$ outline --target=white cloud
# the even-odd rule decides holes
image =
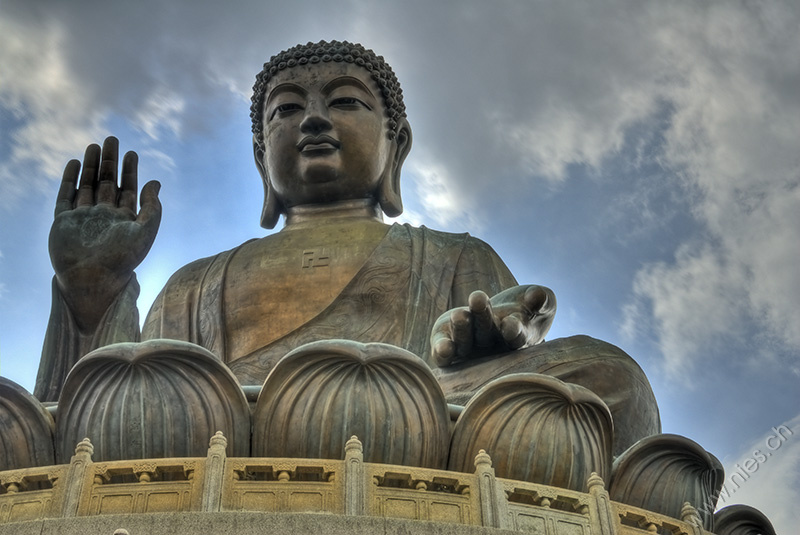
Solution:
[[[133,119],[135,124],[153,140],[158,141],[162,129],[166,130],[175,136],[180,137],[181,133],[181,122],[180,118],[185,108],[185,101],[179,94],[164,87],[160,87],[148,97],[143,106],[135,115]]]
[[[426,214],[426,218],[441,226],[447,226],[455,222],[469,221],[470,227],[479,227],[480,223],[464,206],[459,204],[457,195],[454,189],[454,183],[447,169],[437,163],[429,163],[425,164],[417,163],[413,166],[412,172],[415,182],[416,193]]]
[[[746,6],[724,2],[690,15],[673,6],[666,14],[671,22],[655,34],[670,56],[678,82],[665,93],[674,107],[671,126],[666,133],[664,164],[682,172],[686,187],[695,192],[693,209],[709,233],[700,245],[687,243],[676,253],[674,262],[645,266],[637,276],[634,291],[638,299],[651,303],[649,310],[669,372],[686,371],[687,355],[700,355],[721,336],[737,339],[750,330],[762,330],[756,344],[770,337],[779,353],[800,350],[800,272],[796,267],[800,257],[800,161],[797,156],[797,140],[800,136],[800,35],[796,31],[800,15],[796,5],[775,3]],[[628,307],[627,325],[642,320],[642,307]]]
[[[559,103],[559,105],[546,109],[536,121],[530,122],[516,123],[508,118],[496,118],[494,127],[498,134],[504,135],[509,143],[509,149],[517,154],[521,171],[528,175],[538,176],[557,181],[567,178],[567,167],[571,164],[583,164],[595,168],[600,166],[604,157],[611,152],[619,150],[623,143],[624,127],[630,125],[622,112],[617,116],[618,124],[609,124],[604,120],[592,122],[574,112],[568,103]]]
[[[473,3],[456,6],[448,4],[426,4],[427,20],[449,20],[447,35],[424,26],[414,31],[416,13],[399,6],[389,17],[398,20],[396,36],[374,33],[375,48],[389,43],[387,55],[404,82],[417,145],[409,160],[422,168],[435,169],[436,180],[422,180],[422,187],[433,181],[434,192],[421,194],[428,196],[428,215],[441,224],[451,223],[457,212],[469,214],[476,221],[490,220],[501,199],[507,195],[530,196],[540,181],[560,182],[574,164],[598,171],[608,157],[616,154],[624,146],[627,129],[657,112],[662,98],[660,73],[648,52],[655,44],[643,40],[649,31],[643,8],[609,9],[609,5],[581,4],[578,13],[573,4],[506,3],[503,8]],[[359,11],[365,20],[388,16],[365,3]],[[484,40],[475,34],[503,36]],[[436,84],[418,82],[436,77]],[[414,42],[415,47],[396,44]]]
[[[145,136],[136,143],[145,145],[162,140],[165,134],[179,138],[188,128],[205,129],[219,108],[207,104],[218,94],[233,90],[237,72],[234,65],[218,77],[214,72],[223,59],[199,47],[195,26],[188,35],[190,19],[188,7],[179,13],[158,5],[160,16],[150,16],[153,6],[120,4],[92,6],[78,2],[48,4],[11,1],[0,20],[0,62],[3,66],[3,75],[0,79],[0,106],[15,118],[7,130],[8,155],[0,161],[0,206],[11,206],[17,198],[31,190],[52,191],[51,181],[60,179],[65,164],[69,158],[80,158],[87,144],[102,142],[111,120],[126,121]],[[161,27],[173,14],[176,20],[172,31],[161,31]],[[187,97],[202,101],[188,114]],[[143,12],[148,24],[131,23],[141,20]],[[225,56],[222,46],[211,51]],[[188,36],[194,45],[187,50]]]
[[[800,496],[800,488],[797,484],[800,480],[800,415],[790,420],[765,431],[764,435],[737,455],[734,461],[724,462],[726,475],[725,484],[726,491],[718,502],[718,508],[740,503],[755,507],[767,515],[778,533],[793,533],[800,524],[800,514],[796,506]],[[731,477],[736,472],[744,475]],[[746,465],[752,473],[745,471]]]
[[[65,163],[70,155],[80,154],[85,146],[98,138],[105,115],[104,109],[91,106],[92,98],[71,71],[64,55],[64,29],[54,23],[13,21],[0,17],[0,62],[3,66],[4,73],[0,80],[0,104],[15,116],[20,124],[10,130],[11,147],[8,155],[0,164],[0,204],[9,205],[20,195],[30,190],[44,189],[47,179],[60,178]]]
[[[174,159],[165,153],[156,149],[146,149],[141,152],[142,159],[151,163],[151,165],[171,174],[175,172],[177,167]]]
[[[628,305],[624,310],[626,316],[623,328],[629,335],[642,333],[632,329],[650,320],[651,324],[645,326],[659,332],[659,349],[665,360],[666,371],[673,377],[692,377],[688,372],[697,364],[693,359],[714,349],[713,345],[722,335],[730,332],[732,325],[739,325],[746,320],[747,312],[741,302],[741,294],[730,292],[730,287],[742,278],[743,274],[737,271],[738,266],[733,265],[709,246],[692,247],[684,246],[677,252],[674,264],[659,263],[650,265],[638,272],[633,287],[635,294],[646,297]],[[725,343],[741,341],[726,339]]]

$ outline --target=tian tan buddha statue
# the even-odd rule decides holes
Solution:
[[[83,163],[72,159],[65,168],[50,237],[50,254],[55,271],[52,310],[34,395],[43,401],[57,401],[68,371],[87,352],[114,342],[162,339],[188,341],[208,349],[224,362],[243,385],[260,385],[282,356],[307,342],[336,339],[393,344],[422,358],[437,374],[449,401],[464,404],[483,383],[514,372],[539,372],[588,387],[605,401],[615,419],[617,453],[640,438],[660,432],[657,406],[647,379],[634,360],[613,346],[583,336],[543,342],[557,309],[554,293],[544,286],[519,285],[496,252],[475,237],[383,222],[383,215],[397,216],[403,211],[400,186],[402,165],[412,146],[412,136],[399,83],[384,59],[356,44],[323,43],[295,47],[272,58],[257,77],[251,108],[254,158],[266,191],[260,225],[271,230],[284,215],[282,230],[184,266],[171,277],[150,310],[140,336],[136,302],[138,286],[134,272],[153,244],[160,221],[159,183],[150,181],[141,190],[141,209],[137,212],[137,154],[125,154],[118,185],[118,143],[115,137],[87,148]]]
[[[584,491],[592,471],[609,482],[612,499],[678,516],[685,501],[700,505],[722,484],[720,462],[687,438],[660,434],[658,409],[648,380],[633,359],[615,346],[585,336],[543,341],[556,313],[556,296],[545,286],[519,285],[494,250],[474,237],[382,221],[402,213],[401,168],[413,141],[398,80],[383,58],[355,43],[323,42],[297,46],[274,56],[257,76],[251,108],[254,158],[266,191],[260,225],[271,230],[284,217],[280,232],[246,242],[220,254],[190,263],[174,273],[151,307],[140,334],[136,302],[138,286],[134,272],[155,240],[161,214],[157,181],[145,184],[137,212],[137,154],[125,154],[118,179],[118,143],[115,137],[87,148],[83,162],[69,161],[58,194],[49,247],[54,270],[52,309],[34,394],[41,402],[58,402],[55,437],[56,461],[66,463],[77,440],[90,436],[100,460],[203,455],[211,433],[225,431],[230,456],[341,458],[345,440],[356,433],[364,443],[366,460],[469,472],[480,448],[491,454],[498,475]]]

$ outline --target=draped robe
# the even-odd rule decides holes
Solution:
[[[261,384],[277,361],[294,348],[315,340],[346,339],[362,342],[382,342],[402,347],[423,358],[435,369],[430,359],[430,331],[437,318],[451,308],[467,305],[470,292],[481,289],[491,296],[518,283],[492,248],[468,234],[453,234],[395,223],[338,297],[307,323],[247,355],[228,355],[224,291],[230,261],[242,246],[186,265],[171,277],[150,310],[141,336],[146,339],[163,338],[187,341],[203,346],[219,356],[244,385]],[[661,432],[658,410],[648,379],[635,361],[617,347],[582,335],[544,343],[527,349],[434,370],[450,402],[465,403],[482,386],[494,378],[512,373],[528,372],[543,373],[585,386],[599,395],[611,409],[615,424],[614,451],[616,455],[640,438]],[[111,343],[140,340],[135,302],[139,289],[135,277],[106,313],[97,332],[90,336],[81,335],[54,281],[53,306],[36,386],[36,395],[43,401],[57,399],[68,370],[87,350]]]
[[[224,289],[228,267],[239,247],[190,264],[175,274],[158,297],[149,314],[143,332],[143,338],[168,338],[189,341],[208,348],[224,360],[243,384],[260,384],[278,359],[301,344],[324,339],[347,339],[362,342],[381,342],[399,346],[428,360],[431,328],[436,319],[450,308],[466,305],[469,293],[479,289],[492,295],[517,284],[509,270],[489,246],[468,234],[451,234],[420,227],[394,224],[366,261],[363,266],[331,304],[319,312],[312,320],[253,353],[235,358],[227,352],[226,342]]]

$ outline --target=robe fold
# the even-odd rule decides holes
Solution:
[[[139,286],[134,274],[127,285],[104,314],[95,333],[82,333],[79,328],[62,294],[54,277],[52,283],[52,304],[34,391],[34,395],[41,401],[57,401],[68,373],[78,360],[93,349],[119,342],[139,342],[139,318],[136,302],[139,292]]]
[[[470,292],[481,289],[491,296],[517,284],[509,270],[495,252],[485,243],[466,234],[451,234],[420,227],[394,224],[355,276],[336,298],[310,321],[262,348],[244,356],[229,356],[226,347],[225,304],[224,291],[228,266],[239,247],[193,263],[181,269],[172,277],[156,300],[145,323],[143,338],[168,338],[189,341],[205,347],[221,357],[243,384],[261,384],[277,361],[292,349],[309,342],[326,339],[346,339],[364,342],[382,342],[402,347],[428,360],[430,351],[430,331],[436,319],[450,308],[467,305]]]

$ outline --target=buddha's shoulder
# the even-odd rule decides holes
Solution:
[[[230,262],[234,255],[242,249],[259,240],[260,239],[251,239],[233,248],[214,255],[198,259],[187,264],[177,270],[170,278],[167,283],[167,287],[184,286],[188,284],[195,284],[207,278],[213,272],[220,269],[224,270]],[[261,241],[266,238],[260,238]]]
[[[481,239],[466,232],[460,233],[455,233],[431,229],[424,226],[415,227],[407,224],[402,226],[407,228],[411,234],[416,234],[425,239],[436,243],[442,246],[457,247],[467,252],[492,255],[496,256],[496,253],[490,245]]]

